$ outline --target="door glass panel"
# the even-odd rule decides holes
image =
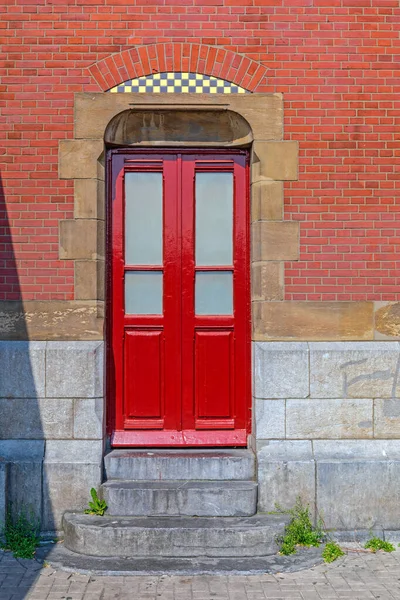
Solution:
[[[195,302],[196,314],[201,315],[229,315],[233,313],[233,279],[232,272],[228,271],[204,271],[196,273],[195,282]]]
[[[163,273],[160,271],[131,271],[125,273],[125,314],[162,314],[162,304],[163,286],[162,281]]]
[[[221,265],[232,265],[233,231],[233,174],[220,172],[196,173],[196,229],[195,233],[196,243],[195,255],[197,265]]]
[[[129,265],[162,265],[163,228],[162,173],[142,172],[134,172],[125,174],[125,263]]]

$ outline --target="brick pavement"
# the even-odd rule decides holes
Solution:
[[[33,561],[16,561],[9,555],[0,552],[0,600],[173,600],[328,600],[334,598],[361,600],[375,599],[384,600],[400,599],[400,549],[392,554],[351,553],[331,565],[321,565],[302,571],[272,575],[232,576],[109,576],[91,576],[58,571],[50,567],[42,568]]]

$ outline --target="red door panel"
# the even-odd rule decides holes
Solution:
[[[124,359],[125,359],[124,370],[125,423],[126,428],[164,428],[164,372],[163,347],[163,332],[155,330],[145,331],[128,331],[125,334]]]
[[[233,331],[200,331],[195,333],[195,388],[196,428],[234,428],[234,423],[232,402],[233,388],[232,374],[233,352]]]
[[[108,192],[111,199],[108,220],[108,236],[110,249],[109,274],[107,391],[109,399],[108,429],[113,446],[188,446],[246,445],[250,424],[250,329],[247,153],[243,151],[183,152],[170,151],[148,152],[113,150],[108,155]]]

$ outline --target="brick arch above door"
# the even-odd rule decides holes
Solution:
[[[264,65],[245,56],[222,48],[200,44],[168,43],[161,43],[152,45],[138,46],[109,56],[95,63],[89,67],[89,72],[98,85],[101,91],[106,91],[128,80],[155,73],[168,72],[188,72],[208,75],[229,81],[251,92],[256,91],[259,85],[266,81],[268,69]]]

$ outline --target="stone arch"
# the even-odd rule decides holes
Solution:
[[[89,67],[89,72],[98,85],[101,91],[105,91],[127,80],[143,76],[167,71],[199,73],[224,79],[244,88],[253,93],[266,78],[268,69],[260,63],[233,51],[202,44],[160,43],[131,48],[109,56],[95,63]]]

